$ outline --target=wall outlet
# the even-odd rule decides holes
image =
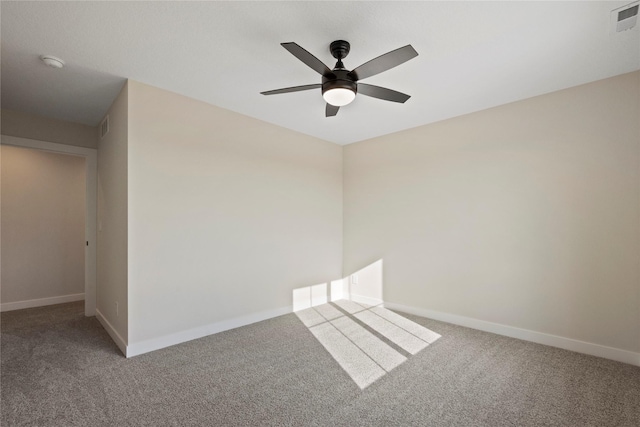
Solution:
[[[351,280],[351,284],[358,284],[358,274],[353,274],[350,276]]]

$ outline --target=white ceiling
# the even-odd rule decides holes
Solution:
[[[631,1],[580,2],[120,2],[2,2],[1,7],[1,100],[3,108],[97,126],[125,80],[129,78],[339,144],[347,144],[640,69],[640,25],[623,33],[610,34],[610,11]],[[280,46],[280,42],[296,42],[333,68],[335,61],[327,49],[331,41],[343,38],[351,43],[351,52],[344,62],[348,70],[389,51],[410,43],[420,54],[416,59],[363,81],[413,95],[404,105],[388,102],[360,95],[334,118],[326,118],[320,90],[269,96],[259,95],[260,91],[320,82],[321,77]],[[45,53],[65,59],[67,66],[62,71],[44,66],[38,58]]]

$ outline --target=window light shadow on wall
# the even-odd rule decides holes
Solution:
[[[295,314],[362,390],[438,339],[440,335],[383,307],[382,294],[382,259],[344,279],[336,280],[328,284],[321,284],[293,290],[293,305]]]

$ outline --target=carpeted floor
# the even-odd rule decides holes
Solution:
[[[640,426],[640,368],[409,315],[402,315],[442,336],[362,391],[294,313],[126,360],[94,317],[84,318],[82,302],[1,313],[1,426],[259,426],[274,425],[313,426]]]

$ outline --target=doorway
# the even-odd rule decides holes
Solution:
[[[2,145],[36,150],[49,153],[68,155],[69,165],[78,164],[79,159],[83,161],[84,177],[84,211],[78,214],[84,213],[84,233],[80,230],[74,230],[80,237],[84,236],[84,251],[84,288],[85,316],[94,316],[96,308],[96,200],[97,178],[97,151],[91,148],[79,147],[2,135],[1,140]],[[64,298],[71,300],[82,295],[73,293],[61,296],[61,301],[54,298],[34,299],[23,301],[23,307],[18,304],[14,309],[31,306],[45,305],[57,302],[65,302]],[[38,268],[39,259],[26,259],[22,258],[19,262],[28,263],[33,266],[34,270]],[[3,312],[6,307],[3,301]],[[46,253],[47,247],[41,252]],[[75,215],[71,211],[68,215]],[[7,309],[12,308],[8,304]],[[73,250],[78,251],[77,247]]]

